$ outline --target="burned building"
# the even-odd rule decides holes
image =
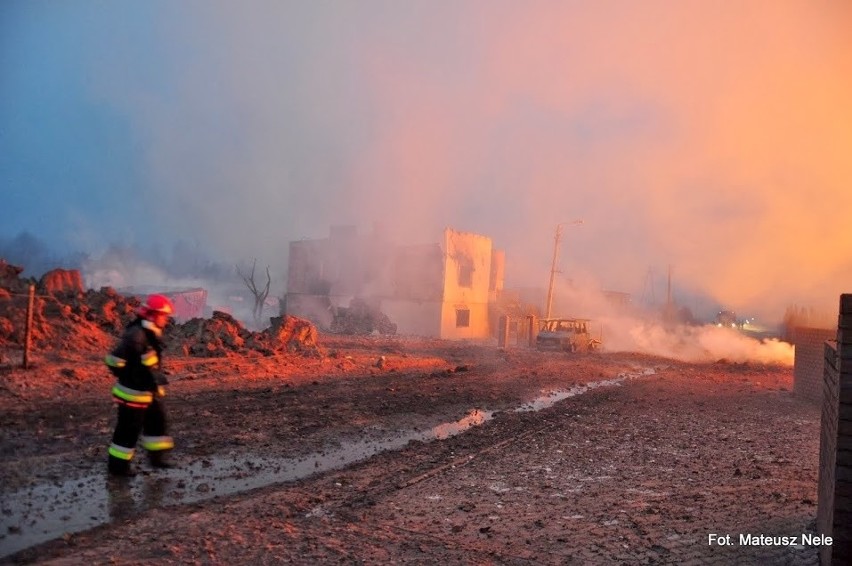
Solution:
[[[354,298],[385,314],[396,325],[398,333],[445,338],[487,338],[490,334],[489,305],[494,303],[503,286],[505,259],[502,251],[494,249],[489,237],[446,228],[439,242],[419,245],[393,245],[378,231],[359,236],[354,227],[332,227],[329,238],[291,242],[284,313],[310,319],[322,328],[330,328],[337,309],[347,308]]]

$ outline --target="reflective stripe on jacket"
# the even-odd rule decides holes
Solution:
[[[130,448],[124,447],[114,443],[112,443],[108,449],[109,455],[116,458],[127,461],[131,460],[134,456],[135,450],[134,448]]]
[[[123,359],[116,356],[112,354],[108,354],[105,358],[105,364],[111,368],[120,369],[125,367],[127,362]]]
[[[154,350],[150,350],[141,355],[141,362],[143,366],[149,367],[153,367],[157,365],[159,361],[159,358],[157,354]]]
[[[116,383],[112,389],[112,396],[118,401],[130,405],[139,405],[146,406],[153,401],[153,393],[149,391],[141,391],[130,388],[119,383]]]
[[[143,436],[141,438],[141,443],[143,448],[149,451],[156,451],[169,450],[174,448],[174,442],[171,436]]]
[[[162,344],[158,335],[143,324],[144,320],[138,319],[128,325],[117,345],[103,360],[112,374],[116,376],[119,385],[126,389],[113,389],[113,395],[117,401],[126,404],[149,404],[158,390],[157,376],[161,360]]]

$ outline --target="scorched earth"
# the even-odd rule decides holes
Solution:
[[[710,534],[800,535],[813,532],[816,509],[819,410],[793,396],[791,367],[725,362],[694,364],[627,353],[568,354],[480,344],[398,337],[350,337],[318,335],[316,348],[300,352],[243,351],[216,358],[199,358],[174,351],[167,360],[171,381],[167,400],[179,469],[154,471],[137,458],[141,474],[127,481],[107,478],[105,460],[115,414],[108,395],[112,380],[100,363],[99,345],[41,353],[30,370],[19,369],[10,350],[0,381],[0,433],[2,501],[0,559],[4,563],[95,564],[376,563],[527,564],[817,564],[817,546],[710,546]]]

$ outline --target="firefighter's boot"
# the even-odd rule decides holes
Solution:
[[[136,471],[131,465],[130,461],[110,456],[109,455],[108,464],[108,471],[110,475],[121,477],[132,477],[136,475]]]
[[[149,451],[148,456],[149,462],[152,467],[162,469],[168,469],[177,467],[169,459],[165,450],[160,450],[156,451]]]

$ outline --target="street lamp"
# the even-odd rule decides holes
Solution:
[[[545,319],[550,319],[552,312],[552,306],[555,278],[557,271],[559,247],[564,225],[578,225],[583,223],[583,220],[578,219],[567,223],[561,223],[557,224],[554,245],[549,284],[546,301]]]

